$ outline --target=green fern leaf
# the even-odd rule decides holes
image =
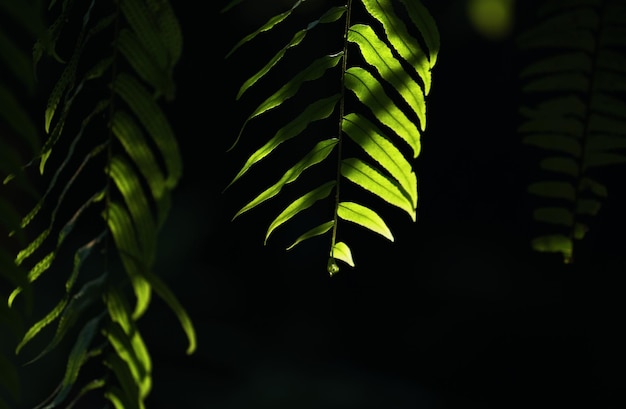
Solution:
[[[280,180],[265,190],[236,213],[233,219],[278,194],[284,185],[294,182],[306,169],[326,159],[338,143],[338,139],[329,139],[320,142],[302,159],[292,167],[284,173]]]
[[[140,247],[133,231],[131,217],[122,206],[115,203],[111,203],[106,216],[112,234],[118,248],[126,270],[130,277],[136,298],[136,305],[132,317],[135,320],[142,316],[146,310],[151,298],[151,291],[154,290],[176,314],[188,338],[189,345],[186,353],[190,354],[194,352],[196,343],[195,331],[193,325],[186,312],[174,295],[163,282],[156,277],[144,264],[146,260],[140,253]]]
[[[168,213],[171,205],[165,182],[165,177],[158,164],[157,159],[144,134],[143,130],[134,118],[124,111],[116,111],[113,115],[110,125],[113,133],[124,148],[125,151],[136,166],[149,187],[150,193],[156,204],[156,222],[159,227],[163,224]]]
[[[337,242],[333,247],[331,253],[331,258],[329,261],[330,266],[328,269],[329,274],[333,274],[339,271],[338,266],[334,262],[335,259],[341,260],[353,268],[355,266],[350,248],[343,242]]]
[[[69,354],[67,362],[66,371],[57,393],[54,398],[44,409],[52,409],[58,407],[66,399],[77,379],[81,368],[91,355],[90,350],[91,344],[95,336],[98,332],[101,320],[103,316],[102,314],[88,321],[78,334],[76,341]]]
[[[520,73],[520,78],[529,78],[533,76],[554,73],[560,73],[567,72],[571,69],[568,67],[578,67],[582,72],[589,73],[592,69],[592,62],[587,53],[579,51],[574,52],[565,52],[557,55],[544,58],[536,62],[529,63]]]
[[[50,268],[55,258],[58,251],[68,234],[73,230],[76,223],[83,213],[96,202],[101,201],[105,193],[102,191],[96,193],[84,203],[80,207],[71,218],[58,233],[56,245],[54,250],[50,252],[34,265],[28,273],[28,283],[34,283],[44,272]],[[19,266],[29,257],[33,255],[38,248],[44,243],[52,231],[52,227],[56,217],[57,212],[60,208],[61,198],[50,217],[50,225],[32,242],[24,249],[19,252],[16,258],[16,264]],[[15,289],[9,298],[9,305],[11,305],[16,297],[24,288],[20,286]],[[66,189],[72,184],[66,185]]]
[[[65,1],[58,5],[57,18],[34,46],[33,59],[36,67],[45,53],[64,64],[61,76],[53,83],[44,117],[44,128],[49,135],[39,154],[39,169],[47,187],[45,194],[21,220],[18,231],[34,236],[16,257],[16,264],[29,268],[28,281],[33,284],[45,272],[59,265],[57,258],[61,247],[74,256],[74,265],[65,282],[65,292],[52,309],[30,326],[18,345],[18,352],[56,321],[56,333],[33,361],[45,355],[68,337],[70,328],[76,326],[89,330],[70,353],[64,380],[45,405],[52,407],[67,404],[70,390],[76,387],[78,371],[87,357],[100,356],[106,375],[81,386],[68,407],[74,406],[87,391],[101,389],[111,402],[139,408],[150,391],[151,375],[150,356],[134,323],[148,309],[153,290],[172,308],[189,339],[188,354],[195,349],[195,333],[190,319],[171,291],[151,271],[156,255],[157,237],[169,211],[172,191],[182,177],[182,163],[176,138],[160,105],[161,98],[172,99],[176,88],[171,74],[182,53],[182,34],[170,3],[165,0],[124,0],[106,4]],[[119,268],[124,273],[99,271],[76,292],[80,271],[86,259],[94,254],[105,254],[115,262],[101,264]],[[118,298],[105,297],[107,309],[96,324],[86,316],[86,309],[102,301],[111,288],[124,288],[129,283],[135,303],[125,300],[126,294],[121,289]],[[68,22],[75,22],[74,43],[68,58],[57,54],[57,44],[64,34]],[[105,333],[104,343],[93,350],[90,342],[95,333]],[[11,303],[25,286],[20,283],[10,297]],[[87,239],[67,240],[79,232],[88,234]],[[59,216],[69,211],[70,220],[62,224]],[[56,169],[47,169],[48,163],[55,163]],[[32,223],[36,218],[48,218],[42,222]],[[88,177],[90,184],[78,184]],[[133,309],[118,306],[133,304]],[[54,151],[56,161],[50,161]]]
[[[331,192],[336,185],[336,181],[330,181],[307,193],[293,202],[278,215],[272,222],[267,230],[265,241],[267,243],[268,238],[275,229],[289,220],[302,211],[312,206],[316,202],[329,196]],[[322,227],[320,229],[316,229],[313,233],[310,233],[304,237],[299,237],[298,243],[306,238],[321,234],[329,229]]]
[[[392,0],[362,0],[363,4],[372,17],[381,23],[387,38],[399,56],[409,63],[424,84],[424,91],[425,95],[429,95],[431,84],[431,65],[427,55],[436,54],[436,49],[430,50],[430,54],[426,54],[422,49],[418,40],[411,36],[404,21],[398,17],[394,10]],[[420,16],[427,16],[426,9],[422,8],[419,13]],[[426,27],[431,33],[434,26],[430,22]],[[413,17],[417,14],[412,13]]]
[[[286,249],[287,251],[291,249],[301,242],[310,238],[322,235],[329,231],[335,225],[334,221],[330,221],[322,224],[311,229],[300,236],[290,245]]]
[[[156,250],[156,236],[157,228],[147,199],[144,193],[140,180],[128,162],[121,156],[113,156],[109,162],[108,175],[115,184],[122,195],[131,216],[141,256],[140,259],[145,261],[151,266]]]
[[[354,202],[341,202],[339,204],[337,213],[340,218],[344,220],[349,221],[366,228],[381,235],[391,241],[394,241],[393,235],[382,218],[374,211],[364,206]]]
[[[412,150],[414,159],[418,156],[421,150],[420,137],[420,133],[414,122],[409,119],[401,108],[396,105],[390,97],[385,93],[384,88],[374,76],[364,69],[360,67],[352,67],[346,71],[345,84],[347,88],[354,92],[358,99],[367,105],[367,106],[381,123],[392,129],[409,145]]]
[[[373,167],[357,158],[349,158],[342,161],[341,174],[353,183],[374,194],[391,204],[405,211],[411,218],[414,222],[416,219],[416,212],[412,202],[392,180]]]
[[[429,65],[431,69],[435,66],[440,48],[440,38],[438,29],[435,21],[432,17],[429,12],[420,1],[406,0],[399,0],[404,5],[413,24],[419,31],[427,48]],[[426,86],[426,96],[429,92],[430,88],[430,80]]]
[[[159,149],[167,170],[165,182],[165,187],[170,190],[176,186],[182,174],[182,166],[179,148],[171,126],[158,104],[143,86],[134,78],[127,74],[123,73],[118,76],[113,84],[113,89],[124,100],[143,126]]]
[[[164,46],[164,39],[163,34],[159,32],[159,28],[149,7],[144,1],[136,0],[127,0],[120,3],[120,9],[129,24],[129,28],[137,35],[137,38],[146,50],[154,57],[154,61],[160,68],[168,66],[173,60],[169,54],[169,49]]]
[[[394,57],[391,49],[379,38],[371,27],[363,24],[354,24],[348,33],[348,40],[358,45],[365,61],[377,70],[378,74],[392,86],[403,98],[419,119],[422,131],[424,130],[426,121],[426,109],[423,91],[417,82],[412,79],[404,70],[400,62]]]
[[[578,176],[580,169],[579,165],[577,161],[571,158],[563,157],[549,157],[541,160],[540,165],[542,169],[548,170],[553,172],[571,176],[575,178]]]
[[[269,31],[277,25],[287,19],[297,7],[301,5],[305,0],[297,0],[294,4],[290,9],[271,18],[257,30],[241,39],[231,50],[226,56],[225,58],[227,58],[238,49],[242,46],[248,42],[252,40],[261,33]],[[239,2],[232,2],[229,6],[225,7],[223,11],[227,11]]]
[[[144,275],[148,268],[142,255],[131,217],[125,208],[120,204],[115,202],[111,202],[103,215],[108,224],[109,229],[121,256],[122,262],[131,282],[136,298],[136,302],[133,317],[136,319],[142,316],[147,309],[151,298],[151,288]]]
[[[271,70],[284,56],[288,50],[297,46],[303,41],[308,31],[314,28],[321,23],[331,23],[337,20],[344,14],[346,9],[343,5],[339,7],[332,8],[317,20],[308,24],[306,28],[295,33],[290,42],[271,58],[269,62],[256,73],[243,83],[238,92],[236,97],[237,101],[249,88],[255,84]]]
[[[312,81],[320,78],[328,70],[336,66],[339,62],[341,58],[340,54],[323,56],[315,61],[304,70],[299,73],[290,80],[277,91],[258,106],[251,115],[247,118],[242,127],[237,138],[230,149],[236,145],[242,134],[244,129],[249,121],[262,114],[270,110],[279,106],[295,95],[303,84],[308,81]]]
[[[147,396],[151,387],[151,377],[152,365],[149,353],[131,314],[129,307],[126,305],[125,300],[116,290],[110,289],[105,296],[105,300],[108,312],[112,322],[105,329],[105,335],[111,343],[115,352],[125,363],[132,377],[132,384],[137,386],[138,400],[143,401]]]
[[[98,297],[102,291],[106,276],[104,275],[86,283],[71,299],[68,303],[60,308],[62,312],[59,317],[59,321],[53,338],[39,354],[29,361],[29,364],[40,359],[54,349],[65,337],[67,333],[78,321],[86,309],[98,301]],[[56,307],[49,314],[30,328],[18,346],[16,352],[17,353],[29,342],[47,325],[55,320],[58,307]],[[65,304],[63,301],[58,304]]]
[[[139,388],[134,382],[131,371],[126,363],[122,358],[115,354],[110,354],[104,362],[111,370],[119,381],[121,388],[117,385],[113,385],[107,388],[104,395],[113,405],[117,409],[145,409],[145,405],[140,396]]]
[[[173,98],[174,92],[174,86],[173,81],[165,70],[166,67],[162,67],[156,59],[144,46],[134,32],[128,29],[124,29],[120,31],[117,43],[120,51],[133,68],[138,75],[155,89],[162,90],[167,98]]]
[[[328,271],[331,275],[338,271],[337,260],[354,267],[352,253],[346,243],[335,241],[340,221],[349,221],[393,240],[393,235],[378,212],[368,205],[345,200],[341,187],[344,180],[356,184],[383,202],[404,210],[415,222],[417,203],[417,179],[410,161],[419,155],[421,148],[420,135],[426,128],[426,98],[431,88],[431,71],[436,62],[440,44],[439,34],[434,20],[419,1],[363,0],[350,2],[345,6],[328,8],[320,17],[294,33],[289,42],[273,55],[265,66],[243,82],[237,95],[237,100],[253,85],[267,78],[266,73],[281,69],[277,62],[289,58],[288,50],[307,47],[306,35],[314,27],[320,30],[339,25],[344,31],[338,42],[344,46],[338,50],[325,50],[321,59],[312,54],[310,61],[302,60],[295,76],[289,74],[280,88],[261,103],[246,119],[229,151],[235,147],[252,119],[271,110],[281,111],[287,101],[293,99],[294,104],[302,104],[304,83],[325,81],[336,76],[339,80],[336,96],[303,105],[308,107],[253,153],[227,187],[238,181],[259,161],[281,154],[283,142],[307,132],[310,124],[317,121],[316,127],[328,123],[338,126],[337,149],[331,149],[311,162],[311,152],[285,173],[279,181],[253,199],[235,214],[234,218],[279,194],[285,184],[293,182],[313,163],[320,166],[334,166],[336,175],[335,181],[326,181],[291,202],[269,225],[264,243],[274,231],[304,210],[330,198],[335,201],[330,221],[315,226],[298,236],[287,250],[308,239],[322,235],[332,230]],[[261,27],[238,42],[226,57],[249,41],[258,40],[258,34],[272,30],[289,16],[293,18],[293,8],[270,19]],[[365,20],[350,24],[353,9],[358,2],[367,12]],[[351,142],[364,157],[343,157],[348,152],[353,153]],[[234,1],[223,9],[230,9],[240,2]],[[332,152],[336,161],[325,160]],[[352,53],[352,44],[359,53]],[[404,5],[403,13],[397,8]]]
[[[96,107],[82,122],[81,127],[78,133],[70,146],[68,153],[65,159],[57,168],[44,193],[30,212],[25,215],[22,220],[21,227],[25,228],[32,222],[49,198],[56,187],[58,180],[70,161],[77,145],[85,134],[88,127],[93,119],[103,111],[106,107],[106,103],[99,103]],[[105,145],[98,145],[91,152],[83,158],[82,167],[100,153],[104,150]],[[40,171],[43,172],[45,163],[51,151],[47,142],[42,149],[44,153],[41,156]],[[74,177],[64,188],[61,198],[63,198],[75,180]],[[54,209],[58,209],[61,200],[57,200],[57,205]]]
[[[299,115],[282,128],[265,144],[251,155],[249,157],[242,168],[229,184],[226,189],[241,177],[255,164],[265,158],[281,144],[301,134],[310,123],[327,118],[332,114],[341,96],[337,94],[327,98],[322,99],[311,104]]]
[[[151,362],[149,356],[141,338],[137,335],[132,336],[132,342],[130,336],[123,331],[120,325],[114,322],[104,330],[104,334],[117,354],[127,365],[132,377],[132,382],[138,386],[138,391],[140,399],[145,399],[149,393],[152,386],[151,374],[150,372]],[[132,344],[140,344],[139,346]]]
[[[352,112],[344,117],[342,130],[360,147],[398,182],[403,192],[410,200],[412,207],[411,214],[417,206],[417,179],[411,165],[398,148],[390,142],[376,126],[365,118]]]
[[[626,126],[623,97],[626,86],[626,72],[622,64],[626,59],[622,48],[626,19],[619,17],[624,8],[621,2],[591,0],[575,2],[547,1],[539,10],[540,22],[519,37],[519,44],[524,49],[540,51],[542,55],[549,55],[529,64],[521,75],[525,82],[524,92],[536,94],[532,98],[540,101],[533,109],[525,107],[522,112],[526,118],[519,128],[525,142],[551,153],[540,161],[540,166],[557,179],[533,183],[528,189],[538,197],[539,204],[533,216],[538,222],[559,227],[533,240],[533,246],[537,251],[562,252],[565,262],[572,262],[574,257],[574,244],[585,236],[592,217],[596,215],[606,194],[606,187],[588,176],[597,168],[622,165],[626,160]]]
[[[565,263],[571,263],[573,256],[573,242],[571,238],[564,235],[557,234],[553,235],[545,235],[537,237],[532,240],[532,248],[540,252],[557,253],[561,253]]]
[[[77,402],[81,400],[86,394],[95,390],[104,388],[106,385],[105,379],[94,379],[83,386],[76,394],[72,400],[67,407],[67,409],[71,409],[76,407]]]
[[[546,150],[553,150],[559,152],[568,154],[578,158],[582,150],[581,144],[573,138],[564,135],[541,133],[535,133],[523,137],[523,142]]]
[[[155,292],[166,304],[174,313],[178,319],[181,326],[187,336],[188,344],[186,352],[189,355],[195,352],[197,344],[196,332],[192,321],[188,314],[173,292],[169,288],[158,276],[149,273],[146,274],[146,278]]]

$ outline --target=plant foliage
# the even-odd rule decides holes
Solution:
[[[333,201],[327,219],[294,239],[288,249],[312,237],[330,234],[330,253],[327,270],[331,275],[339,271],[337,260],[355,266],[348,238],[339,240],[342,221],[350,222],[393,241],[394,237],[381,214],[383,204],[390,205],[406,213],[410,220],[415,221],[418,197],[417,180],[412,164],[421,151],[420,137],[426,128],[426,99],[431,87],[431,72],[436,62],[439,49],[439,35],[436,25],[428,11],[418,0],[349,0],[337,6],[329,8],[303,28],[292,35],[291,40],[278,49],[265,65],[245,81],[238,92],[237,100],[273,71],[281,70],[281,61],[298,47],[305,47],[307,35],[316,30],[331,30],[338,25],[340,36],[320,55],[311,55],[308,61],[300,59],[296,72],[284,73],[284,82],[254,109],[244,122],[235,144],[240,140],[251,120],[295,102],[306,86],[332,78],[337,79],[335,89],[326,94],[322,85],[316,97],[308,97],[298,114],[280,127],[273,136],[252,153],[228,186],[239,180],[255,165],[285,145],[293,137],[311,149],[295,160],[282,176],[235,213],[235,218],[281,193],[284,188],[315,169],[335,169],[330,178],[320,184],[305,189],[303,194],[291,201],[270,223],[266,233],[265,243],[275,230],[319,203]],[[251,41],[262,41],[258,37],[274,30],[293,16],[306,1],[300,0],[286,11],[272,17],[263,25],[235,45],[227,57]],[[317,121],[330,124],[333,136],[326,139],[316,138],[310,129]],[[350,190],[343,187],[349,182],[371,195],[361,200],[350,197]],[[223,10],[228,10],[242,1],[233,1]]]
[[[31,365],[64,342],[74,340],[67,359],[67,368],[57,388],[40,407],[72,406],[89,392],[97,391],[116,408],[142,408],[151,388],[152,360],[139,328],[139,319],[147,312],[153,292],[169,305],[178,318],[189,341],[188,354],[195,350],[195,334],[193,325],[185,310],[165,283],[153,271],[157,253],[158,233],[168,215],[172,193],[183,172],[177,141],[161,104],[175,97],[173,71],[182,53],[182,36],[177,17],[167,0],[53,1],[48,4],[52,22],[37,38],[30,63],[42,83],[51,83],[42,123],[46,141],[26,168],[38,172],[46,190],[30,210],[10,226],[17,233],[29,238],[15,256],[14,267],[27,271],[27,281],[13,280],[15,288],[8,298],[8,306],[12,311],[31,285],[36,292],[47,274],[64,277],[60,288],[45,287],[48,294],[58,294],[55,304],[28,326],[15,350],[22,357],[36,338],[45,337],[46,329],[55,327],[44,348],[27,358]],[[22,121],[14,126],[16,132],[28,133],[28,140],[35,140],[40,131]],[[16,103],[9,118],[18,118],[19,107]],[[18,10],[21,0],[6,3]],[[35,73],[20,66],[21,74]],[[79,376],[89,364],[89,370],[84,377]],[[12,62],[28,63],[27,57]]]
[[[36,96],[34,80],[30,55],[24,51],[24,44],[31,44],[44,27],[43,10],[39,1],[26,1],[20,2],[0,1],[0,65],[3,69],[0,73],[0,142],[0,180],[4,181],[0,187],[0,233],[2,237],[0,241],[0,297],[5,300],[9,295],[10,288],[20,286],[26,290],[29,306],[32,302],[32,295],[26,277],[26,271],[14,263],[15,253],[19,247],[26,244],[26,237],[19,231],[20,215],[17,206],[18,202],[32,202],[38,198],[38,190],[25,175],[21,167],[24,157],[32,156],[39,148],[39,134],[30,113]],[[6,302],[0,302],[0,385],[0,409],[8,409],[20,400],[20,381],[13,350],[18,339],[24,335],[24,322],[23,311],[9,307]],[[12,35],[4,22],[10,22],[22,34],[18,37]]]
[[[534,51],[533,60],[522,72],[523,91],[534,104],[521,108],[524,120],[519,129],[525,143],[539,148],[545,156],[540,163],[545,178],[530,185],[528,191],[541,200],[533,215],[534,219],[547,227],[531,243],[537,251],[561,253],[566,264],[573,261],[575,242],[583,239],[608,194],[603,170],[626,162],[626,106],[624,99],[626,88],[626,6],[622,0],[590,0],[560,1],[548,1],[539,8],[539,22],[519,37],[519,44],[523,49]]]
[[[182,158],[164,106],[177,95],[173,72],[182,54],[182,35],[177,17],[168,0],[51,0],[47,7],[39,0],[0,0],[0,172],[3,182],[0,194],[0,295],[5,300],[0,305],[0,409],[12,408],[20,400],[19,363],[33,365],[52,352],[65,354],[65,373],[54,374],[59,384],[37,408],[76,407],[95,397],[99,407],[143,409],[152,387],[152,358],[139,324],[156,293],[176,315],[188,340],[188,354],[196,350],[195,328],[181,303],[155,271],[159,233],[169,213],[172,195],[182,175]],[[439,30],[425,6],[418,0],[344,0],[317,2],[312,18],[307,0],[293,0],[293,6],[269,19],[234,45],[226,58],[261,44],[273,46],[276,32],[283,41],[241,84],[235,99],[253,101],[230,150],[270,119],[271,135],[255,144],[226,188],[237,185],[268,162],[279,173],[267,172],[265,186],[234,214],[234,219],[272,200],[282,209],[268,222],[264,244],[280,230],[291,234],[287,250],[309,239],[330,236],[327,270],[332,275],[339,271],[339,262],[355,267],[350,238],[354,227],[394,241],[388,215],[396,212],[414,222],[417,218],[418,182],[414,169],[427,123],[427,102],[439,48]],[[541,179],[528,188],[540,203],[533,213],[542,230],[532,242],[534,250],[561,254],[566,262],[573,262],[575,245],[583,238],[607,197],[606,172],[625,162],[626,134],[626,5],[620,0],[551,0],[541,4],[538,23],[518,38],[532,60],[521,74],[527,104],[521,108],[523,141],[541,153]],[[231,0],[221,12],[244,6],[245,0]],[[45,91],[44,107],[37,106],[41,89]]]

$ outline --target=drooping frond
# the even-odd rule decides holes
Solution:
[[[523,90],[532,103],[522,109],[524,119],[519,129],[525,143],[537,147],[545,155],[541,161],[544,178],[530,185],[529,190],[541,201],[532,216],[546,228],[531,243],[537,251],[561,253],[566,264],[573,260],[575,243],[584,238],[608,194],[602,172],[604,168],[626,163],[626,50],[626,6],[622,1],[604,0],[548,1],[540,8],[539,22],[519,38],[519,46],[536,53],[521,74],[524,85]]]
[[[246,132],[252,133],[250,122],[271,111],[294,105],[303,106],[299,113],[276,130],[275,135],[253,152],[228,186],[241,179],[255,165],[280,151],[287,142],[297,138],[301,146],[310,146],[310,150],[302,158],[294,158],[294,164],[275,182],[239,210],[235,217],[279,195],[287,184],[295,183],[305,172],[322,167],[335,170],[336,177],[315,186],[302,188],[304,193],[288,203],[268,227],[265,240],[278,228],[320,202],[333,201],[332,212],[326,221],[303,233],[292,242],[288,249],[310,238],[331,233],[328,270],[331,275],[338,271],[337,259],[354,267],[353,253],[344,240],[338,240],[340,222],[348,221],[393,241],[393,236],[378,208],[386,204],[404,211],[412,222],[416,220],[417,198],[417,178],[412,165],[421,150],[420,138],[426,127],[426,99],[431,87],[431,75],[439,50],[439,36],[435,22],[420,1],[390,0],[352,0],[343,5],[329,8],[294,34],[289,41],[276,52],[262,68],[245,80],[238,94],[237,99],[272,72],[282,69],[280,62],[289,59],[289,52],[297,48],[315,47],[305,39],[316,30],[329,30],[339,27],[337,41],[308,61],[302,61],[298,72],[285,74],[285,81],[248,116],[235,140],[234,148]],[[287,22],[305,1],[296,1],[289,10],[271,18],[258,29],[238,42],[227,56],[252,41],[261,41],[260,36]],[[302,88],[335,77],[336,90],[330,95],[319,94],[313,101],[303,101]],[[340,189],[346,181],[370,194],[367,203],[344,196],[349,189]],[[327,123],[335,136],[328,139],[316,139],[311,128]],[[242,1],[232,1],[224,10],[232,8]]]
[[[189,341],[188,354],[195,350],[195,331],[187,313],[175,296],[153,270],[156,261],[159,232],[169,213],[171,196],[182,174],[182,165],[177,141],[161,103],[175,97],[174,69],[181,55],[182,37],[174,11],[167,0],[127,0],[104,2],[64,1],[50,3],[50,11],[56,14],[51,25],[39,38],[33,49],[33,59],[38,69],[59,70],[59,75],[51,83],[43,123],[47,137],[35,162],[46,186],[43,196],[21,220],[17,229],[32,238],[17,254],[16,264],[27,271],[28,281],[36,292],[40,277],[51,271],[65,276],[65,286],[54,290],[61,295],[49,311],[30,326],[16,348],[22,357],[44,328],[55,326],[54,334],[43,349],[29,356],[32,364],[63,342],[73,342],[67,361],[66,375],[59,374],[60,385],[43,405],[48,408],[77,402],[86,393],[97,390],[115,407],[142,408],[151,388],[152,370],[150,355],[142,339],[138,321],[147,311],[153,293],[160,297],[176,314]],[[81,378],[81,367],[99,359],[102,375],[93,379]],[[64,33],[71,33],[76,42],[68,49],[57,45]],[[19,302],[25,286],[17,284],[8,301],[12,305]],[[59,255],[69,255],[74,259],[69,269],[59,261]]]

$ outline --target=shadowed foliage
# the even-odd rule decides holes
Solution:
[[[16,345],[15,352],[31,365],[69,341],[65,374],[50,374],[60,379],[58,386],[40,407],[50,408],[75,404],[94,389],[117,408],[142,408],[151,388],[151,358],[137,323],[147,310],[153,293],[164,300],[177,315],[189,341],[188,354],[195,350],[194,328],[184,309],[164,282],[153,273],[158,233],[169,213],[171,193],[182,175],[182,163],[176,139],[166,116],[160,107],[161,101],[174,99],[173,70],[182,53],[182,35],[176,17],[168,1],[81,2],[66,0],[62,2],[50,1],[48,18],[53,22],[46,29],[33,31],[40,9],[27,10],[22,2],[7,2],[7,12],[20,13],[21,21],[37,35],[31,58],[10,59],[7,65],[29,85],[38,77],[42,86],[50,85],[43,115],[43,130],[32,127],[39,121],[26,118],[19,101],[3,90],[3,111],[11,128],[37,152],[32,159],[3,170],[8,173],[7,184],[19,184],[22,169],[44,187],[44,191],[28,211],[10,225],[12,233],[26,236],[25,244],[15,254],[15,270],[25,269],[27,282],[13,279],[14,287],[2,312],[21,303],[26,288],[41,291],[38,285],[50,273],[56,281],[48,287],[48,296],[58,295],[52,305],[35,307],[36,316]],[[36,342],[52,326],[56,327],[46,343]],[[39,150],[36,144],[42,130],[46,140]],[[80,376],[85,366],[90,368],[86,377]]]
[[[596,1],[550,1],[539,7],[537,24],[518,37],[518,45],[525,50],[532,50],[531,61],[522,72],[523,90],[533,104],[520,109],[524,119],[519,129],[525,143],[540,148],[545,156],[540,163],[545,178],[529,186],[529,192],[541,198],[533,215],[534,219],[546,226],[532,242],[533,248],[540,251],[561,253],[566,263],[573,262],[575,243],[585,237],[608,194],[605,169],[626,163],[626,105],[624,101],[626,78],[624,50],[626,46],[626,5],[621,1],[600,0]]]
[[[183,31],[178,17],[168,0],[54,0],[48,1],[0,0],[0,251],[0,409],[23,407],[21,402],[37,399],[36,409],[92,407],[144,408],[153,389],[153,372],[157,367],[141,322],[157,297],[179,322],[190,355],[196,350],[196,330],[183,304],[158,273],[159,239],[172,209],[172,198],[183,177],[183,156],[167,108],[178,96],[174,72],[183,56]],[[233,219],[247,216],[266,225],[260,243],[285,240],[287,249],[328,238],[328,250],[319,256],[331,276],[345,266],[360,267],[356,242],[380,240],[395,241],[393,220],[417,222],[419,186],[416,165],[422,154],[421,138],[430,130],[429,99],[450,77],[437,77],[441,23],[433,18],[426,1],[404,0],[293,1],[273,2],[273,9],[283,7],[243,38],[219,39],[234,44],[224,57],[245,62],[229,80],[240,84],[232,99],[242,107],[243,122],[213,121],[209,125],[229,137],[229,154],[243,151],[244,158],[223,190],[244,189],[247,202],[232,210]],[[619,0],[553,0],[541,2],[536,19],[517,39],[525,69],[521,73],[520,144],[531,145],[540,159],[540,171],[528,190],[536,205],[532,214],[538,231],[531,243],[534,251],[560,254],[570,264],[609,197],[609,189],[623,163],[626,137],[626,6]],[[467,253],[473,232],[464,232],[462,243],[440,239],[444,261],[460,266],[464,280],[472,281],[454,253]],[[480,243],[495,266],[511,241],[501,233],[504,244]],[[22,382],[21,371],[54,367],[38,376],[53,385]],[[393,299],[404,294],[406,310],[420,293],[394,284]],[[221,8],[222,15],[260,3],[233,0]],[[184,52],[206,59],[205,38]],[[175,277],[190,288],[198,285],[183,267]],[[202,160],[228,154],[207,149],[202,144]],[[402,313],[380,320],[406,327]],[[188,106],[202,105],[203,114],[218,112],[195,97]],[[339,295],[346,304],[374,293]],[[460,136],[481,143],[473,125]],[[351,304],[342,326],[357,315]],[[446,106],[445,116],[456,120],[458,112]],[[389,268],[376,251],[377,266],[379,270]],[[452,74],[462,76],[471,70],[459,65]],[[217,180],[219,175],[209,172],[197,178]],[[247,257],[249,249],[237,247],[236,256]],[[372,315],[380,314],[374,301],[368,306]],[[265,208],[273,216],[253,218]],[[259,47],[270,54],[260,59]],[[203,268],[210,263],[202,253]]]

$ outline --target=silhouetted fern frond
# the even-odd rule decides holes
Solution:
[[[521,74],[524,81],[523,91],[534,101],[534,105],[522,108],[524,120],[520,128],[525,143],[540,148],[546,155],[541,162],[541,167],[545,172],[545,179],[532,184],[528,190],[542,200],[542,204],[534,211],[534,218],[547,226],[546,232],[533,240],[533,248],[539,251],[562,253],[565,263],[573,261],[575,242],[584,237],[607,195],[607,187],[602,178],[602,168],[626,162],[626,8],[622,1],[598,0],[594,1],[549,1],[541,6],[538,23],[519,38],[519,45],[525,49],[533,50],[539,55]]]
[[[81,2],[66,0],[62,2],[50,1],[50,8],[57,16],[35,44],[32,56],[37,67],[47,55],[46,72],[55,70],[54,60],[61,64],[58,77],[53,77],[42,126],[48,137],[35,161],[46,187],[42,197],[18,225],[19,229],[34,238],[17,253],[16,264],[28,270],[28,281],[35,288],[45,273],[64,274],[65,287],[47,290],[61,294],[47,314],[37,319],[26,332],[16,350],[21,355],[44,328],[56,324],[56,329],[48,344],[29,361],[34,362],[70,338],[71,331],[78,330],[67,360],[66,371],[57,389],[42,406],[52,408],[81,399],[84,394],[97,389],[115,407],[142,408],[152,386],[151,360],[137,323],[148,309],[153,292],[166,302],[178,317],[189,341],[188,354],[195,350],[195,332],[187,313],[166,285],[152,270],[156,259],[158,233],[169,212],[171,195],[182,174],[181,159],[176,138],[160,103],[175,96],[173,70],[181,55],[182,37],[174,11],[166,0],[127,0],[103,2]],[[81,367],[96,359],[101,363],[100,377],[80,379]],[[9,305],[15,305],[25,287],[18,285],[9,298]],[[71,265],[60,264],[60,253],[74,259]]]
[[[288,204],[269,225],[264,241],[278,228],[321,201],[333,201],[332,210],[327,220],[305,232],[295,239],[288,249],[312,237],[330,233],[331,239],[328,272],[332,275],[338,271],[337,259],[354,267],[352,252],[345,240],[338,240],[340,221],[351,222],[393,241],[394,237],[380,213],[378,200],[402,210],[412,221],[416,220],[417,196],[417,179],[411,162],[420,154],[420,138],[426,127],[426,98],[431,88],[431,71],[436,62],[439,45],[437,26],[420,1],[354,0],[339,6],[328,8],[321,16],[294,33],[290,40],[259,70],[244,82],[238,94],[237,100],[269,73],[280,69],[280,62],[295,48],[313,47],[305,38],[315,30],[328,30],[338,26],[340,34],[334,47],[331,43],[321,55],[312,55],[310,61],[302,61],[301,71],[286,75],[285,81],[248,116],[236,140],[236,145],[252,119],[287,106],[302,105],[301,90],[305,87],[329,78],[336,78],[336,88],[329,95],[318,91],[319,99],[305,101],[301,111],[278,129],[274,135],[251,155],[231,183],[238,181],[256,164],[284,146],[290,140],[305,134],[309,139],[300,142],[311,149],[287,170],[280,179],[259,194],[236,213],[236,217],[278,195],[286,185],[294,182],[310,169],[324,167],[335,170],[335,176],[317,186],[305,189],[304,193]],[[271,18],[257,30],[239,41],[227,56],[263,34],[275,30],[306,2],[296,0],[290,9]],[[371,203],[347,196],[348,189],[341,189],[344,182],[349,182],[371,195]],[[326,139],[315,139],[310,128],[320,122],[328,125],[332,136]],[[224,8],[229,9],[242,1],[234,1]]]

